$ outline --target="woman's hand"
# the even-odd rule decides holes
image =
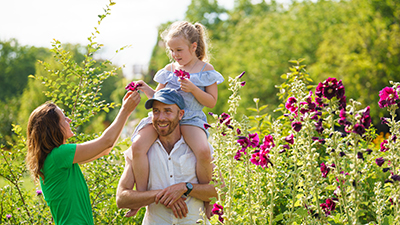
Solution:
[[[128,91],[125,95],[123,99],[122,105],[122,109],[125,110],[129,111],[127,112],[132,112],[137,106],[139,104],[141,97],[140,99],[140,94],[136,91]]]

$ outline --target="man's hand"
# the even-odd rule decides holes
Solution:
[[[188,213],[188,208],[185,202],[185,198],[179,198],[176,202],[172,204],[170,208],[172,209],[173,213],[174,214],[176,218],[180,218],[181,219],[187,215]]]
[[[181,198],[181,196],[185,193],[187,189],[185,183],[179,183],[168,187],[160,191],[156,196],[155,200],[156,204],[160,203],[165,205],[166,207],[171,208],[172,204],[176,202],[177,200]]]

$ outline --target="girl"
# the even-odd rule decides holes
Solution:
[[[40,179],[40,184],[45,199],[50,208],[55,224],[94,224],[88,188],[85,180],[78,164],[90,162],[110,152],[119,137],[128,117],[138,104],[140,100],[140,96],[138,92],[129,92],[124,96],[122,106],[115,120],[104,132],[99,138],[80,144],[66,144],[66,140],[74,135],[70,127],[71,120],[65,116],[61,109],[53,103],[48,102],[40,106],[33,111],[29,118],[27,132],[27,142],[28,150],[26,160],[27,166],[36,180]]]
[[[213,108],[217,102],[218,92],[217,85],[225,80],[220,73],[214,70],[213,66],[207,63],[208,58],[207,53],[207,40],[205,28],[199,23],[192,24],[188,22],[175,22],[160,35],[166,44],[170,55],[175,62],[167,65],[155,75],[154,80],[159,83],[155,91],[143,81],[138,81],[139,89],[145,93],[148,98],[151,98],[155,92],[165,87],[176,89],[181,94],[185,101],[185,113],[180,123],[181,127],[181,131],[185,141],[190,147],[194,153],[197,159],[196,168],[196,174],[200,183],[209,183],[212,175],[211,155],[207,139],[209,135],[203,124],[207,123],[206,116],[202,111],[204,106]],[[149,171],[148,165],[147,152],[150,147],[156,140],[158,135],[152,126],[148,126],[151,122],[151,116],[142,120],[137,127],[132,138],[132,153],[133,167],[137,191],[146,191]],[[184,79],[179,79],[173,72],[177,70],[184,70],[190,74],[190,78]]]

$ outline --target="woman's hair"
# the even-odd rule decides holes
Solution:
[[[41,177],[44,181],[44,175],[41,170],[43,168],[44,162],[47,156],[53,149],[62,145],[64,141],[64,137],[62,129],[60,125],[60,117],[56,110],[58,107],[54,103],[50,102],[46,102],[40,106],[35,109],[31,114],[29,118],[27,130],[27,145],[28,149],[26,159],[26,163],[27,167],[31,172],[36,181]]]
[[[164,41],[164,42],[168,42],[171,38],[181,36],[187,40],[191,44],[197,42],[196,55],[200,60],[207,62],[209,61],[208,44],[208,37],[206,28],[202,24],[198,23],[193,24],[189,22],[185,21],[177,21],[170,25],[167,29],[162,32],[161,37]]]

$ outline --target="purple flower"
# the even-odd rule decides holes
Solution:
[[[346,101],[346,96],[345,96],[339,99],[339,109],[345,109],[347,104]]]
[[[361,124],[356,124],[353,129],[353,133],[356,133],[360,135],[361,137],[365,132],[366,131],[364,126]]]
[[[285,141],[289,143],[290,144],[294,144],[294,135],[292,134],[288,135],[290,136],[285,137]]]
[[[387,140],[383,140],[385,141],[381,142],[380,147],[380,151],[383,152],[387,152],[385,151],[389,150],[387,146],[385,145],[389,143],[388,142]]]
[[[237,127],[236,131],[239,136],[241,134],[241,130],[238,128]]]
[[[287,144],[283,145],[282,146],[282,150],[279,151],[279,153],[283,153],[287,151],[286,150],[290,149],[290,146]]]
[[[367,129],[369,128],[371,123],[370,110],[370,106],[368,106],[365,108],[360,121],[365,128]]]
[[[386,87],[380,91],[379,94],[380,99],[378,103],[380,107],[381,108],[388,107],[388,106],[396,104],[396,100],[398,99],[398,95],[396,91],[392,88],[390,87]]]
[[[336,93],[336,97],[339,99],[343,99],[341,98],[346,97],[344,96],[345,94],[345,89],[343,85],[341,80],[340,80],[337,85]]]
[[[246,82],[247,81],[244,81],[240,83],[241,86],[245,86]]]
[[[36,190],[37,196],[43,195],[42,194],[42,190]]]
[[[381,124],[389,124],[389,119],[384,117],[379,118],[381,119]]]
[[[336,91],[338,86],[336,78],[329,78],[323,82],[323,90],[322,92],[324,97],[328,99],[329,100],[336,96]]]
[[[378,158],[375,160],[376,164],[380,167],[384,164],[385,160],[385,159],[382,158],[384,157],[379,157],[381,158]]]
[[[241,151],[240,153],[240,149],[239,152],[238,150],[234,157],[235,160],[240,161],[241,161],[240,157],[242,156]]]
[[[243,71],[239,76],[238,74],[238,79],[242,78],[245,73],[245,71]]]
[[[319,119],[318,122],[317,122],[314,124],[316,128],[316,130],[319,134],[323,134],[322,133],[324,129],[322,125],[323,119]]]
[[[395,181],[400,181],[400,175],[395,175],[397,174],[391,176],[391,178]]]
[[[331,199],[327,199],[325,203],[320,204],[320,206],[323,210],[324,211],[326,216],[331,215],[331,212],[335,210],[336,203]]]
[[[247,137],[241,136],[239,136],[237,141],[240,146],[243,147],[238,151],[242,152],[246,152],[246,150],[249,146],[250,145],[250,141]]]
[[[372,152],[372,150],[371,149],[367,149],[366,151],[369,156]]]
[[[312,90],[311,92],[310,90],[309,95],[306,100],[306,102],[300,102],[300,105],[304,105],[305,106],[301,108],[300,111],[303,114],[310,112],[315,112],[316,110],[316,105],[313,101],[312,103]]]
[[[357,152],[357,158],[360,159],[364,160],[363,153],[361,152]]]
[[[320,166],[321,174],[322,172],[322,177],[326,178],[330,170],[330,168],[325,165],[326,164],[322,162]]]
[[[179,77],[181,79],[190,79],[190,74],[184,70],[180,70],[182,69],[178,70],[180,71],[176,70],[174,72],[175,76]]]
[[[218,215],[219,216],[219,220],[222,224],[224,221],[224,220],[222,216],[223,214],[223,206],[220,205],[216,203],[213,206],[212,212],[214,215]]]
[[[299,122],[293,122],[291,126],[292,126],[293,129],[297,132],[299,132],[301,130],[302,126],[301,122],[297,121]]]
[[[10,214],[6,214],[6,218],[9,219],[13,216]]]
[[[294,113],[292,112],[296,112],[298,107],[295,105],[297,102],[296,98],[294,97],[289,97],[285,105],[286,109],[287,109],[291,112]]]

